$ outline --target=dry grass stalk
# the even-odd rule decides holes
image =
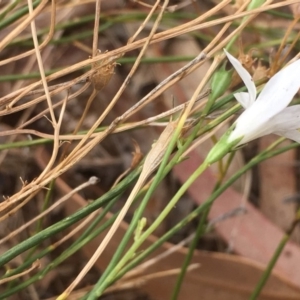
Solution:
[[[0,240],[0,244],[4,243],[24,230],[28,227],[33,224],[38,220],[42,218],[61,205],[66,201],[70,199],[75,193],[77,193],[83,189],[95,184],[99,181],[97,177],[91,177],[88,181],[75,188],[70,192],[60,199],[56,201],[56,202],[41,213],[8,235]]]
[[[8,278],[1,279],[0,281],[0,285],[14,280],[24,276],[27,275],[34,270],[38,269],[39,267],[40,269],[40,261],[38,260],[34,262],[30,268],[25,271],[21,272],[16,275],[12,276]]]
[[[146,44],[146,40],[149,43],[157,42],[163,39],[167,39],[194,30],[198,26],[197,28],[203,28],[234,20],[244,16],[252,15],[269,9],[294,3],[297,1],[287,1],[265,6],[250,12],[239,12],[231,16],[219,19],[215,21],[199,24],[204,20],[224,7],[230,1],[223,1],[207,13],[188,23],[158,34],[153,34],[152,39],[142,39],[110,52],[99,56],[92,59],[93,62],[108,60],[124,53]],[[120,120],[119,118],[116,123],[115,121],[108,132],[101,134],[93,134],[95,125],[90,131],[81,141],[81,145],[68,157],[69,161],[65,161],[63,165],[59,165],[48,173],[44,180],[37,180],[25,186],[17,193],[10,198],[10,203],[13,204],[31,193],[33,193],[64,172],[91,150],[95,144],[102,140],[115,129],[116,125]],[[12,101],[14,104],[25,95],[26,95],[34,88],[38,86],[41,82],[37,82],[25,88],[13,93],[2,98],[2,103],[9,103],[14,96],[18,94],[20,95]],[[182,76],[192,72],[193,68],[191,68],[187,71],[176,75],[174,80],[170,80],[166,86],[161,85],[158,89],[154,91],[146,102],[151,101],[165,89],[179,80]],[[47,82],[76,70],[88,64],[89,59],[47,77]],[[35,104],[43,100],[45,96],[36,99],[24,105],[13,107],[11,106],[0,113],[3,115],[15,112]],[[77,78],[66,86],[57,89],[57,93],[80,81],[89,76],[88,74],[93,74],[93,70],[86,74]],[[134,107],[123,115],[122,121],[134,113],[144,105],[139,104],[139,108]],[[95,139],[83,148],[80,147],[91,137]],[[108,109],[107,112],[111,110],[114,102],[118,99],[121,89]],[[82,136],[66,136],[63,138],[77,139],[81,139]],[[36,132],[30,131],[17,131],[14,133],[30,133],[34,134]],[[108,113],[104,113],[99,119],[97,123],[100,123]],[[56,141],[64,137],[56,134]],[[1,203],[3,208],[7,207],[5,203]],[[21,24],[26,24],[31,21],[30,16],[26,23]],[[47,137],[52,136],[40,134],[40,136]],[[218,50],[216,47],[210,55]],[[236,31],[243,30],[240,26]],[[228,41],[226,38],[221,46]],[[81,149],[83,154],[78,154]],[[195,64],[194,68],[199,67]],[[125,82],[124,87],[128,84]],[[48,109],[51,109],[51,104]],[[214,42],[216,44],[217,38]],[[135,73],[133,69],[132,74]],[[52,161],[49,168],[53,163]]]

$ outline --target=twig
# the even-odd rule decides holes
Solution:
[[[9,282],[18,278],[22,277],[26,275],[35,269],[39,268],[40,266],[40,261],[38,260],[34,262],[30,268],[25,271],[19,273],[13,276],[6,278],[0,280],[0,285],[4,284],[5,283]]]
[[[242,215],[247,213],[247,211],[246,207],[241,206],[236,208],[235,208],[230,211],[227,212],[210,221],[207,226],[207,230],[209,230],[218,223],[222,222],[226,220],[237,216]]]
[[[53,36],[55,30],[56,16],[56,1],[58,0],[52,0],[51,11],[50,15],[51,13],[50,27],[49,32],[45,40],[39,46],[39,50],[42,50],[51,40]],[[12,57],[7,59],[3,60],[0,61],[0,66],[13,62],[26,57],[35,53],[35,49],[33,49],[28,51]]]
[[[42,10],[44,8],[48,1],[46,0],[42,0],[38,7],[33,11],[31,10],[30,16],[28,17],[22,22],[13,30],[6,36],[4,37],[0,43],[0,53],[4,48],[4,47],[8,45],[8,43],[21,33],[34,19]]]
[[[86,135],[86,137],[80,141],[80,142],[70,154],[66,160],[72,159],[76,153],[86,141],[89,137],[102,122],[114,106],[119,99],[121,95],[124,91],[132,77],[138,67],[142,57],[144,54],[149,44],[157,29],[159,23],[162,17],[163,12],[165,7],[165,3],[155,22],[152,29],[143,46],[134,64],[129,73],[123,82],[121,86],[116,94],[104,111]],[[94,144],[94,142],[93,142],[88,145],[87,146],[87,150],[93,148]],[[166,4],[169,0],[165,0]],[[111,132],[110,128],[108,132]],[[159,2],[159,0],[156,1]]]
[[[101,5],[101,0],[96,0],[95,13],[95,18],[94,29],[93,38],[92,55],[94,58],[97,54],[98,50],[98,35],[100,19]]]

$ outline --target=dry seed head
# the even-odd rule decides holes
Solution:
[[[91,74],[90,80],[94,86],[94,88],[98,91],[102,90],[108,83],[114,73],[114,71],[116,64],[115,59],[109,58],[107,58],[102,60],[101,61],[92,63],[92,69],[96,71],[95,72],[92,76]],[[99,51],[100,55],[101,51]]]

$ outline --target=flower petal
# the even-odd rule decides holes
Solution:
[[[300,60],[297,60],[280,71],[271,78],[267,83],[260,94],[256,101],[257,105],[260,106],[260,109],[265,111],[264,119],[269,119],[284,109],[290,103],[294,96],[300,88]]]
[[[251,76],[248,72],[242,65],[239,61],[224,49],[224,51],[229,60],[241,78],[248,90],[250,99],[250,103],[252,103],[255,101],[256,97],[256,89],[255,85]]]
[[[260,137],[268,134],[273,133],[280,135],[282,135],[281,132],[286,132],[292,130],[297,130],[300,126],[300,105],[295,105],[286,108],[278,114],[276,115],[263,125],[261,129],[259,131],[258,137]]]
[[[253,100],[253,102],[251,101],[249,93],[243,92],[239,92],[241,93],[235,93],[234,96],[239,103],[241,104],[244,109],[246,109],[250,107],[254,102]]]
[[[271,127],[273,132],[278,131],[287,131],[300,128],[300,105],[295,105],[286,108],[278,114],[272,118],[270,120],[267,127]]]
[[[276,133],[276,134],[292,140],[297,142],[300,143],[300,132],[297,130],[289,130],[291,131],[281,132]]]
[[[239,145],[250,141],[268,134],[273,133],[290,138],[290,137],[286,136],[291,132],[297,131],[296,133],[293,133],[293,136],[298,136],[297,132],[300,126],[300,105],[295,105],[286,108],[278,114],[269,120],[259,127],[256,126],[255,119],[252,120],[253,123],[251,127],[250,122],[249,125],[252,130],[248,130],[247,134],[244,134],[244,138],[240,141]],[[237,133],[239,128],[236,127]],[[291,138],[296,141],[298,140]]]
[[[236,121],[236,126],[229,137],[229,142],[239,138],[243,137],[239,144],[240,145],[247,142],[276,130],[280,124],[286,123],[285,131],[293,129],[288,127],[287,122],[290,117],[291,110],[286,111],[283,109],[287,106],[300,87],[300,60],[298,60],[293,63],[272,77],[263,90],[258,98],[249,108],[244,111]],[[294,115],[294,119],[290,119],[290,123],[296,124],[294,120],[296,117]],[[279,113],[279,119],[274,118]],[[284,110],[285,117],[281,117]],[[281,123],[280,118],[285,121]]]

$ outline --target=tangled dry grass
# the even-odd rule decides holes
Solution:
[[[0,187],[3,200],[0,204],[1,216],[1,265],[8,267],[2,278],[2,300],[10,295],[14,299],[42,299],[61,295],[61,299],[78,299],[89,291],[99,276],[99,270],[93,267],[114,236],[137,194],[143,192],[143,188],[161,162],[172,137],[176,130],[182,135],[190,133],[199,119],[200,113],[206,105],[210,79],[224,60],[223,48],[236,42],[261,14],[281,8],[288,9],[292,7],[294,20],[288,26],[278,25],[286,31],[278,53],[289,43],[290,47],[281,58],[281,62],[292,55],[300,34],[289,35],[298,24],[298,8],[290,5],[300,2],[296,0],[275,2],[268,0],[253,8],[247,8],[251,1],[237,1],[232,5],[231,0],[215,1],[182,1],[177,3],[170,1],[90,1],[20,1],[0,2],[0,64],[1,68],[0,113],[1,119],[0,146],[1,180]],[[155,82],[146,59],[156,57],[158,63],[164,59],[165,53],[173,42],[187,37],[198,39],[199,52],[193,57],[180,57],[189,61],[163,78],[158,73]],[[82,230],[101,213],[108,221],[109,232],[88,259],[81,251]],[[191,97],[179,105],[181,95],[174,95],[175,101],[168,94],[171,90],[173,95],[187,76],[204,67],[205,71]],[[191,150],[215,134],[218,129],[230,122],[231,117],[227,115],[226,122],[213,124],[209,129],[194,137],[197,143],[191,143],[181,157],[185,157]],[[268,40],[265,35],[257,36],[258,29],[245,43],[249,49],[252,43]],[[136,179],[140,172],[140,185],[136,185],[130,197],[124,192]],[[126,202],[116,203],[113,209],[109,201],[120,195]],[[274,64],[268,75],[272,75],[280,68],[281,64]],[[174,191],[161,191],[162,196],[169,199]],[[103,195],[108,197],[88,203],[81,200],[98,199]],[[157,135],[156,127],[166,127],[161,134]],[[126,284],[119,286],[117,281],[114,289],[126,288]],[[74,249],[76,260],[68,258]],[[155,219],[156,210],[148,219]],[[154,139],[158,140],[150,151]],[[82,258],[83,263],[73,264]],[[117,218],[113,213],[120,210]],[[78,210],[69,215],[73,208]],[[143,153],[148,155],[143,161]],[[299,58],[299,52],[293,59]],[[262,56],[268,52],[261,51]],[[125,299],[125,294],[119,299]]]

